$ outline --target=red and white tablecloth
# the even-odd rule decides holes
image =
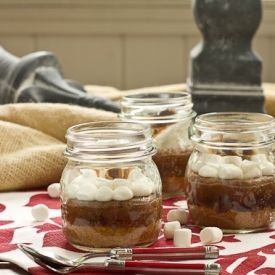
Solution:
[[[42,248],[46,250],[52,251],[67,257],[74,258],[84,254],[73,248],[67,243],[62,231],[60,213],[60,200],[56,199],[50,198],[46,190],[39,191],[25,192],[16,192],[0,193],[0,260],[7,261],[14,263],[26,270],[31,274],[36,275],[53,275],[54,273],[40,267],[33,262],[16,247],[18,243],[28,244],[38,249]],[[233,274],[244,275],[260,274],[275,275],[275,228],[263,232],[246,234],[230,234],[224,235],[222,241],[216,245],[220,248],[220,255],[218,259],[214,260],[197,260],[194,262],[214,262],[219,263],[222,267],[222,274]],[[31,214],[32,207],[39,203],[44,203],[50,208],[50,217],[44,222],[39,222],[35,221]],[[186,202],[184,197],[179,197],[181,198],[165,200],[163,204],[163,221],[166,222],[166,215],[168,210],[174,208],[187,208]],[[199,238],[200,229],[192,225],[192,221],[189,221],[187,226],[192,229],[192,246],[198,246],[202,245]],[[161,232],[160,236],[154,246],[173,246],[173,240],[166,240]],[[80,274],[99,275],[96,273],[86,273],[84,271],[72,273],[76,275]]]

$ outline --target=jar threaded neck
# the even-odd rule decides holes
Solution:
[[[200,115],[195,119],[194,130],[194,134],[191,138],[193,141],[211,146],[242,147],[265,146],[274,142],[275,132],[275,121],[273,117],[269,115],[260,113],[234,112],[219,112],[215,113],[209,113]]]
[[[156,150],[152,144],[153,137],[152,136],[150,126],[139,123],[132,123],[117,121],[106,121],[102,122],[98,122],[86,123],[73,126],[68,129],[66,134],[67,142],[67,147],[64,156],[72,160],[92,162],[107,162],[111,160],[119,162],[142,159],[155,154]]]

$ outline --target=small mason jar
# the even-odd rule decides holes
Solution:
[[[194,134],[191,138],[194,142],[194,151],[190,157],[186,171],[187,189],[186,188],[188,208],[194,224],[201,227],[216,226],[229,233],[242,233],[258,231],[268,228],[273,224],[275,217],[275,193],[274,170],[274,137],[275,123],[273,117],[265,114],[233,112],[221,113],[204,114],[197,117],[194,126]]]
[[[67,147],[64,154],[68,161],[61,178],[61,204],[63,232],[70,245],[82,250],[89,251],[118,247],[148,246],[155,242],[158,237],[161,228],[162,206],[161,183],[160,175],[152,157],[156,152],[156,148],[152,146],[152,136],[150,126],[139,123],[115,122],[105,121],[75,125],[67,130]]]
[[[162,194],[164,199],[179,196],[185,194],[185,168],[190,155],[193,149],[189,136],[192,128],[193,119],[196,114],[192,109],[193,105],[190,94],[185,92],[172,92],[168,93],[143,93],[132,95],[123,96],[121,103],[121,112],[118,116],[124,121],[142,122],[151,125],[152,132],[154,137],[154,145],[157,149],[157,153],[152,157],[157,166],[161,176],[162,186]]]

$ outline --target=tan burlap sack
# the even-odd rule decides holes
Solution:
[[[86,122],[110,120],[117,120],[117,114],[110,112],[95,109],[63,104],[37,103],[25,103],[23,104],[16,104],[0,105],[0,191],[19,190],[33,189],[45,186],[55,182],[59,182],[66,160],[63,156],[63,152],[66,146],[65,133],[70,126]]]

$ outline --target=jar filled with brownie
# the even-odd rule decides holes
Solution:
[[[157,166],[162,179],[162,191],[164,199],[183,195],[185,192],[185,168],[188,160],[193,148],[189,137],[192,126],[193,119],[196,114],[192,109],[191,94],[183,92],[171,92],[169,93],[142,93],[124,96],[121,102],[121,112],[118,116],[124,121],[132,121],[145,123],[151,125],[152,132],[154,137],[154,145],[157,149],[157,153],[152,157]]]
[[[272,116],[259,113],[223,112],[203,114],[197,117],[194,126],[194,134],[191,138],[194,142],[194,150],[189,159],[186,171],[187,189],[186,189],[188,208],[194,224],[201,227],[214,226],[221,228],[224,232],[235,233],[244,233],[258,231],[271,227],[275,220],[275,192],[274,169],[274,138],[275,122]]]
[[[82,124],[73,126],[66,131],[67,147],[64,154],[68,161],[61,178],[61,204],[63,232],[69,243],[76,248],[87,251],[93,251],[101,249],[108,249],[118,247],[149,246],[157,240],[161,228],[162,206],[161,183],[160,175],[152,157],[156,152],[156,148],[152,144],[153,139],[150,126],[139,123],[130,123],[119,121],[105,121]]]

